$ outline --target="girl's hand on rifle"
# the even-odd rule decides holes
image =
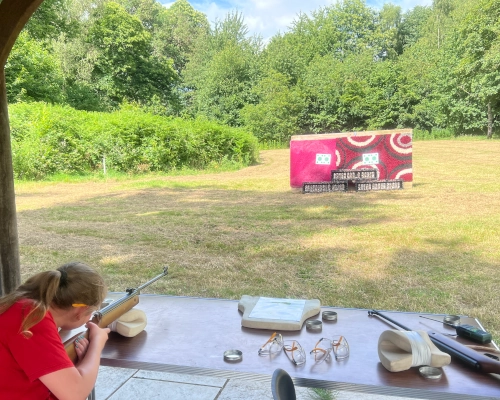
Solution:
[[[84,357],[87,351],[89,345],[89,341],[86,339],[84,335],[80,335],[75,341],[75,350],[78,357],[78,361],[81,361]]]
[[[101,328],[94,323],[89,321],[86,326],[89,330],[89,341],[101,351],[104,347],[105,344],[108,339],[108,335],[111,329],[107,328]]]

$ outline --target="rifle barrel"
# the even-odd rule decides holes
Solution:
[[[157,276],[139,287],[140,288],[135,289],[135,291],[139,291],[146,287],[150,285],[159,279],[168,274],[168,266],[165,266],[163,272]]]
[[[411,329],[394,320],[387,316],[383,314],[378,311],[374,310],[369,310],[371,311],[368,311],[369,316],[370,316],[374,315],[382,318],[403,329],[407,331],[411,331]]]
[[[97,312],[96,311],[96,315],[100,316],[104,315],[118,307],[123,303],[129,300],[130,297],[134,296],[139,294],[141,290],[150,285],[159,279],[167,275],[168,273],[168,266],[165,266],[162,273],[157,276],[139,287],[137,289],[133,289],[127,290],[127,294],[119,299],[115,300],[110,304]]]

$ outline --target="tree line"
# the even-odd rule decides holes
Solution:
[[[417,6],[403,13],[400,7],[387,3],[380,9],[371,8],[362,0],[342,0],[307,14],[299,14],[288,29],[265,42],[257,35],[249,35],[243,15],[235,10],[211,26],[205,14],[195,10],[186,0],[178,0],[168,8],[153,0],[45,0],[20,35],[7,62],[5,70],[9,103],[46,102],[88,111],[113,111],[132,103],[153,114],[186,118],[202,117],[235,127],[243,127],[261,140],[286,141],[294,134],[378,129],[413,128],[428,132],[444,130],[453,134],[486,134],[490,139],[498,126],[500,106],[500,0],[434,0],[430,7]]]

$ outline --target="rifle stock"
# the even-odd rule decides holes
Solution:
[[[466,346],[460,343],[451,338],[441,334],[429,331],[428,334],[431,340],[440,350],[456,357],[470,367],[478,371],[486,373],[493,373],[500,374],[500,361],[496,361],[490,357],[489,357],[484,354],[491,354],[484,350],[477,351]],[[493,354],[495,349],[491,349]]]
[[[477,371],[485,373],[493,373],[500,374],[500,362],[496,356],[493,355],[484,350],[477,351],[462,344],[451,338],[439,333],[429,331],[428,334],[431,341],[442,351],[463,362],[464,364]],[[384,319],[404,330],[410,331],[411,329],[408,328],[394,320],[375,310],[368,311],[369,316],[375,315]],[[492,347],[492,354],[495,350]],[[497,358],[497,360],[493,359],[492,357]]]
[[[168,274],[168,267],[164,267],[163,273],[142,285],[136,289],[127,289],[127,294],[95,313],[90,321],[102,328],[106,327],[130,310],[139,303],[139,295],[141,290],[164,276]],[[83,336],[88,339],[89,335],[89,331],[88,329],[83,333],[80,332],[64,342],[64,346],[67,354],[74,364],[76,363],[78,359],[75,348],[74,343],[79,336]]]

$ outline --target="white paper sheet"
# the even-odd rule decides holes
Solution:
[[[247,318],[283,320],[292,321],[300,321],[302,316],[306,301],[306,300],[285,299],[275,298],[260,297]]]

